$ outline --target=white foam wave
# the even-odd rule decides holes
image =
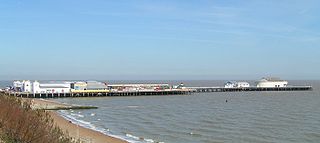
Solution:
[[[104,134],[112,137],[121,139],[126,141],[130,143],[142,143],[134,138],[128,137],[127,136],[115,135],[110,133],[110,129],[106,129],[98,127],[97,127],[90,122],[84,121],[76,118],[79,117],[77,114],[73,114],[73,113],[70,114],[66,111],[59,111],[60,115],[67,120],[71,121],[72,123],[80,126],[86,128],[94,130],[100,132]]]
[[[127,108],[139,108],[139,106],[127,106]]]
[[[127,133],[126,136],[132,138],[136,140],[139,140],[140,138],[136,136],[134,136],[132,135]]]
[[[165,143],[163,142],[158,142],[152,139],[148,139],[136,136],[132,135],[133,134],[126,133],[126,136],[135,140],[143,142],[152,143]]]
[[[73,116],[77,116],[83,118],[84,118],[84,115],[80,114],[76,114],[73,113],[69,114]]]
[[[147,142],[154,143],[155,141],[151,139],[143,139]]]

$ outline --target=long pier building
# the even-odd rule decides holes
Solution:
[[[36,81],[32,82],[27,80],[25,81],[14,81],[13,86],[7,89],[2,91],[10,95],[19,97],[32,98],[49,98],[72,97],[89,97],[112,96],[139,96],[162,95],[185,95],[202,92],[239,92],[262,91],[305,91],[312,90],[312,86],[289,86],[287,81],[271,78],[264,78],[257,82],[255,86],[250,86],[250,84],[246,82],[228,82],[222,87],[186,87],[182,84],[174,86],[167,84],[109,84],[101,82],[93,81],[69,82],[47,82],[43,83]]]

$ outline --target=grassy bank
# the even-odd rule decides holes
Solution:
[[[42,110],[32,110],[30,106],[32,104],[29,102],[23,102],[19,98],[7,96],[0,92],[0,142],[11,143],[68,143],[73,142],[71,138],[65,135],[60,128],[56,127],[50,115],[46,111]]]

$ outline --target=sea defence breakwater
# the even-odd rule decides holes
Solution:
[[[14,81],[12,86],[6,87],[8,88],[1,90],[9,95],[20,97],[31,98],[50,98],[73,97],[92,97],[115,96],[152,96],[157,95],[161,96],[170,95],[187,95],[200,92],[238,92],[261,91],[305,91],[312,90],[312,86],[298,86],[288,85],[288,81],[278,79],[270,78],[264,78],[261,80],[257,81],[255,85],[251,86],[248,82],[240,82],[230,81],[226,82],[224,86],[218,87],[190,87],[186,86],[182,83],[178,85],[160,84],[109,84],[102,82],[93,81],[69,82],[59,82],[55,81],[49,82],[40,82],[36,81],[32,82],[28,80],[22,81]]]

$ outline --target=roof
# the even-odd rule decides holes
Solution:
[[[169,86],[169,84],[110,84],[107,86],[114,87],[137,87],[150,86],[150,87],[155,86]]]
[[[270,78],[263,78],[259,81],[266,82],[287,82],[284,80],[279,79],[281,78],[268,77]]]
[[[40,88],[68,88],[70,87],[62,86],[40,86]]]
[[[88,90],[90,88],[106,88],[108,87],[104,84],[90,83],[88,83],[87,86]]]
[[[66,83],[42,83],[38,85],[40,86],[38,87],[43,88],[70,88],[70,84]]]
[[[242,84],[250,84],[247,82],[237,82],[238,85],[239,83]]]
[[[234,81],[228,81],[224,84],[236,84],[238,82]]]

